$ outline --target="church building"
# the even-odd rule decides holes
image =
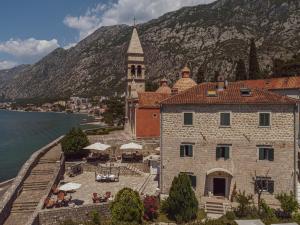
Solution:
[[[172,95],[175,95],[196,85],[196,82],[190,78],[190,69],[186,66],[182,71],[182,76],[174,85],[172,89],[168,86],[168,80],[164,78],[160,81],[160,87],[154,92],[145,91],[145,72],[144,53],[138,34],[136,27],[134,27],[127,53],[127,79],[126,102],[125,125],[125,129],[131,134],[133,138],[141,139],[147,139],[152,138],[157,140],[160,136],[160,102],[166,99]]]

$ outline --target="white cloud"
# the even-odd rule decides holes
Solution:
[[[133,16],[135,16],[139,23],[147,21],[151,19],[156,18],[162,15],[167,12],[176,10],[184,6],[191,6],[203,3],[210,3],[216,0],[119,0],[112,4],[99,4],[94,8],[86,10],[88,11],[84,15],[76,17],[68,15],[64,20],[64,24],[71,28],[75,29],[79,31],[79,38],[80,40],[84,38],[93,32],[97,29],[102,26],[108,25],[123,24],[132,24],[133,20]]]
[[[9,54],[21,59],[26,59],[27,57],[31,59],[36,58],[40,58],[46,55],[58,47],[59,47],[58,41],[55,39],[49,40],[39,40],[32,38],[31,38],[23,40],[19,39],[11,39],[5,42],[0,42],[0,52]]]
[[[63,47],[66,51],[67,50],[75,46],[76,46],[77,43],[68,43],[67,45]]]
[[[14,67],[18,64],[17,63],[12,61],[8,61],[4,60],[5,61],[0,61],[0,70],[9,69]]]

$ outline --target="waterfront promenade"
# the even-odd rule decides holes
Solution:
[[[43,156],[39,160],[35,167],[31,171],[29,175],[24,182],[22,186],[21,191],[19,195],[14,202],[9,216],[4,223],[4,225],[10,225],[25,224],[30,219],[37,207],[40,201],[44,196],[48,194],[47,189],[54,176],[55,176],[60,163],[61,155],[61,145],[56,145]]]

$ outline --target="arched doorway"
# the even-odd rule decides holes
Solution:
[[[230,194],[230,190],[232,177],[232,173],[229,171],[225,169],[221,168],[215,168],[208,171],[207,170],[206,178],[205,191],[207,196],[212,196],[225,198],[229,198]]]

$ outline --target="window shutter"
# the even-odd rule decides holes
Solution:
[[[220,116],[220,122],[221,120],[220,125],[223,126],[230,126],[230,113],[221,113]]]
[[[193,113],[184,113],[184,125],[193,125]]]
[[[180,147],[180,157],[184,157],[184,146],[182,144]]]
[[[187,154],[191,157],[193,157],[193,145],[189,145],[188,148],[189,154]]]
[[[229,159],[229,147],[227,147],[223,150],[225,150],[225,158],[226,160]]]
[[[274,149],[269,149],[269,156],[268,154],[269,158],[269,161],[274,161]]]
[[[264,160],[264,148],[259,148],[259,160]]]
[[[268,183],[268,192],[272,194],[274,193],[274,181],[273,180],[269,180]]]
[[[190,178],[192,187],[195,188],[196,188],[196,184],[197,186],[196,181],[196,176],[189,175],[191,176],[189,176]]]
[[[265,115],[265,126],[270,126],[270,115],[271,114],[267,113]]]
[[[216,149],[216,159],[217,159],[221,158],[222,152],[222,148],[218,147]]]

